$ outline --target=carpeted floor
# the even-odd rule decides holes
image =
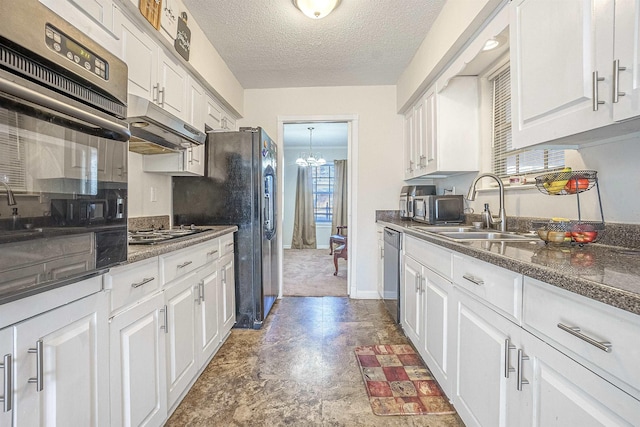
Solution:
[[[333,256],[329,254],[329,249],[285,249],[283,260],[283,296],[347,296],[347,262],[343,259],[338,259],[338,275],[334,276]]]

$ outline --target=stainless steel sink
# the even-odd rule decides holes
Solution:
[[[415,226],[410,226],[410,229],[418,231],[431,233],[452,232],[466,232],[474,230],[472,227],[464,226],[422,226],[417,226],[413,225]]]
[[[437,235],[454,240],[463,241],[484,241],[488,240],[493,241],[535,241],[540,239],[537,235],[527,234],[520,234],[507,232],[489,231],[464,231],[462,232],[438,232]]]

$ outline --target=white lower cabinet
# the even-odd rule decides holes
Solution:
[[[559,351],[523,330],[519,340],[520,344],[513,354],[516,355],[513,366],[516,370],[516,383],[508,386],[516,389],[518,404],[511,407],[509,425],[526,427],[531,426],[541,427],[552,426],[637,426],[640,419],[640,403],[628,394]],[[519,377],[523,379],[519,391],[517,387]],[[519,355],[522,356],[519,364]]]
[[[196,273],[190,273],[165,290],[165,301],[167,313],[167,331],[166,344],[168,405],[169,409],[178,399],[184,390],[189,386],[199,369],[197,355],[196,307],[199,287]]]
[[[0,330],[0,360],[2,375],[0,382],[0,425],[5,426],[12,426],[13,392],[13,360],[14,356],[13,341],[13,328],[9,327]]]
[[[114,268],[104,277],[104,286],[111,300],[110,339],[111,403],[111,426],[159,426],[163,424],[226,338],[235,322],[235,287],[233,254],[234,246],[232,233],[205,242],[156,257]]]
[[[199,288],[197,297],[196,318],[198,335],[198,358],[201,364],[205,363],[214,353],[220,343],[221,325],[220,295],[222,294],[221,288],[220,273],[217,260],[203,271],[203,277],[198,284]]]
[[[404,259],[400,293],[402,299],[401,314],[401,320],[402,326],[406,334],[411,340],[415,344],[419,342],[422,325],[421,326],[422,306],[422,301],[419,282],[423,266],[412,258],[407,256]]]
[[[640,377],[637,365],[640,349],[633,339],[640,330],[640,316],[586,298],[466,255],[450,252],[439,246],[405,235],[405,253],[401,286],[402,327],[467,426],[536,426],[634,426],[640,419],[640,401],[637,396]]]
[[[454,406],[467,426],[539,426],[632,426],[640,417],[640,402],[575,361],[474,299],[464,291],[456,289],[458,322],[457,331],[458,348],[456,389],[453,396]]]
[[[456,288],[456,328],[455,332],[457,348],[455,363],[456,377],[454,391],[451,396],[454,406],[467,426],[479,426],[492,427],[516,425],[508,423],[507,416],[511,400],[509,394],[513,392],[509,387],[514,378],[514,372],[506,372],[506,367],[511,365],[515,360],[511,342],[519,327]]]
[[[167,403],[165,345],[166,332],[164,295],[161,291],[113,317],[110,321],[110,364],[111,426],[161,426],[167,417]]]
[[[219,300],[219,308],[218,312],[220,316],[221,334],[220,338],[224,340],[230,332],[236,321],[235,286],[235,279],[234,256],[233,252],[221,257],[219,263],[221,276],[221,287],[220,285],[221,294]]]
[[[74,425],[91,426],[109,425],[109,408],[108,389],[109,385],[108,356],[108,330],[107,326],[108,302],[104,293],[98,293],[34,317],[13,326],[15,345],[14,353],[13,426],[70,426]]]
[[[412,341],[420,354],[445,393],[449,396],[452,389],[451,374],[454,341],[450,329],[454,320],[453,313],[453,301],[451,297],[452,285],[450,281],[434,271],[434,269],[450,270],[451,260],[451,253],[417,239],[406,236],[405,241],[405,252],[403,272],[401,286],[401,309],[402,325],[407,335]],[[437,267],[431,265],[434,259],[442,262]],[[420,263],[416,259],[424,260],[424,264]],[[449,268],[442,264],[447,264],[448,259]]]

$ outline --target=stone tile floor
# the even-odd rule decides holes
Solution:
[[[378,344],[407,344],[408,340],[386,311],[381,301],[371,300],[352,300],[340,297],[287,297],[277,302],[261,331],[234,329],[229,337],[166,424],[168,426],[415,426],[448,427],[464,425],[457,415],[377,416],[372,413],[354,353],[354,346]]]

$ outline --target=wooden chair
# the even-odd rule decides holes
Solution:
[[[333,252],[333,257],[335,269],[334,276],[337,276],[338,270],[338,259],[341,258],[345,260],[345,261],[348,260],[348,240],[346,236],[342,236],[344,239],[344,244],[341,245],[336,248]]]
[[[342,234],[342,230],[347,228],[347,226],[337,226],[337,234],[331,235],[330,238],[330,255],[332,255],[334,251],[334,244],[342,245],[346,244],[346,236]]]

